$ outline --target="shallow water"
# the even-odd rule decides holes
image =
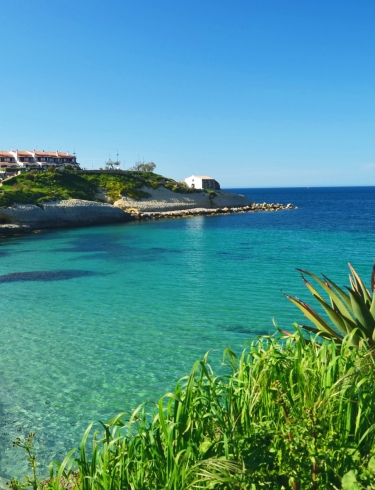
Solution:
[[[347,261],[351,262],[364,279],[369,279],[375,251],[375,187],[361,188],[287,189],[243,189],[239,191],[258,202],[291,202],[299,207],[295,210],[124,224],[80,229],[66,229],[0,241],[0,304],[2,323],[1,331],[0,384],[0,477],[23,476],[26,466],[21,450],[12,448],[13,438],[35,430],[39,463],[46,473],[45,465],[77,445],[88,423],[94,420],[107,420],[121,411],[133,409],[144,400],[156,400],[190,369],[193,362],[210,349],[213,364],[218,365],[222,351],[227,345],[239,353],[248,340],[257,335],[273,333],[272,317],[282,328],[291,329],[292,323],[303,319],[299,311],[281,294],[280,290],[309,299],[295,267],[305,268],[317,273],[323,272],[340,284],[347,284]]]

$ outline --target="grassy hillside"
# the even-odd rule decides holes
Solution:
[[[73,172],[69,171],[61,172],[53,171],[45,172],[30,172],[5,180],[0,188],[0,207],[6,207],[18,203],[37,204],[48,201],[71,199],[98,200],[95,196],[100,188],[106,191],[107,195],[114,201],[125,195],[137,199],[149,196],[141,189],[143,185],[153,188],[163,185],[173,191],[178,192],[190,192],[194,191],[178,185],[175,181],[157,174],[144,172],[125,172],[121,174]]]

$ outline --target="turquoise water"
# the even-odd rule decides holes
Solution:
[[[300,312],[281,295],[281,290],[308,299],[295,266],[325,273],[341,284],[347,284],[347,261],[351,262],[365,279],[370,277],[375,248],[374,188],[330,189],[310,190],[241,190],[257,201],[294,202],[300,209],[273,213],[246,214],[138,223],[79,229],[67,229],[3,240],[0,245],[1,372],[0,395],[0,477],[23,476],[27,468],[21,449],[12,448],[13,438],[35,431],[39,462],[45,475],[47,462],[62,457],[70,449],[76,446],[89,422],[100,419],[104,421],[124,410],[131,410],[144,400],[156,400],[190,369],[193,362],[211,349],[213,364],[218,365],[222,350],[228,346],[239,353],[248,340],[256,335],[273,333],[273,317],[282,328],[290,329],[293,322],[302,320]]]

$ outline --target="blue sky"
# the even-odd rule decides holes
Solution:
[[[117,149],[122,163],[126,169],[139,158],[157,163],[156,172],[181,180],[192,173],[213,175],[224,187],[250,187],[344,185],[375,185],[375,29],[375,2],[371,0],[199,0],[0,0],[2,26],[0,32],[2,75],[0,79],[1,120],[0,149],[75,150],[82,165],[90,169],[102,166],[108,157],[115,158]]]

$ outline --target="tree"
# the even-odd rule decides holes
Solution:
[[[108,170],[114,170],[118,168],[119,168],[121,162],[117,160],[118,161],[113,161],[110,159],[106,162],[105,163],[105,169]]]
[[[134,165],[133,167],[129,168],[130,171],[147,172],[152,172],[155,170],[156,166],[157,165],[153,162],[151,162],[145,163],[144,161],[140,161],[138,160]]]

